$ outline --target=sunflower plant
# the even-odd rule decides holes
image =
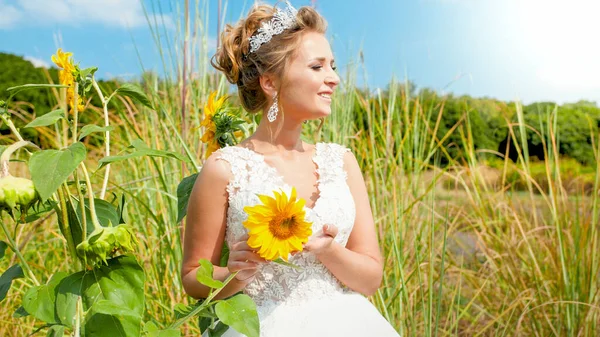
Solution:
[[[296,188],[292,186],[289,198],[284,191],[273,191],[273,196],[257,194],[258,198],[262,202],[256,205],[244,207],[244,211],[248,214],[248,219],[242,223],[249,232],[248,245],[254,249],[258,249],[257,253],[263,258],[276,262],[283,260],[283,264],[289,264],[289,254],[296,252],[301,252],[304,244],[308,242],[308,238],[312,235],[312,223],[307,221],[304,207],[306,202],[303,198],[297,198]]]
[[[125,84],[106,97],[93,77],[97,67],[82,69],[73,60],[73,54],[59,49],[51,59],[59,68],[59,84],[29,84],[8,88],[8,99],[0,103],[0,120],[10,129],[14,143],[0,147],[0,225],[3,235],[0,242],[1,258],[5,257],[4,248],[10,249],[18,261],[0,275],[7,292],[15,279],[24,278],[25,282],[19,282],[18,289],[23,292],[20,305],[14,317],[32,316],[39,327],[36,332],[44,328],[50,336],[112,336],[118,330],[122,336],[141,336],[144,311],[144,294],[145,272],[132,254],[137,242],[133,228],[127,224],[124,217],[125,197],[105,200],[106,183],[98,190],[92,184],[86,159],[88,150],[81,140],[92,132],[103,132],[106,154],[102,160],[109,163],[129,158],[129,156],[110,156],[108,102],[117,95],[127,96],[144,105],[152,105],[141,89],[132,84]],[[12,121],[11,100],[18,91],[58,88],[57,109],[31,120],[24,128],[49,128],[56,133],[56,148],[42,148],[25,140]],[[57,231],[62,237],[66,253],[63,270],[45,276],[46,269],[38,263],[32,263],[26,258],[37,255],[33,252],[24,255],[25,242],[18,242],[16,226],[26,226],[42,217],[56,214]],[[105,126],[81,125],[78,114],[84,112],[83,97],[88,94],[94,89],[103,105]],[[14,177],[8,173],[8,159],[16,150],[20,150],[20,160],[27,164],[31,177]],[[141,155],[180,158],[178,153],[139,148],[135,156]],[[104,182],[108,181],[109,165],[100,165],[104,170]],[[25,145],[35,145],[33,152],[21,151]],[[6,292],[0,292],[0,301],[5,298]],[[9,212],[13,223],[4,214]]]

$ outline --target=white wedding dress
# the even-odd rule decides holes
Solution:
[[[256,278],[243,289],[256,303],[260,324],[260,337],[310,337],[314,336],[345,337],[376,337],[399,336],[395,330],[364,296],[343,286],[332,273],[309,252],[303,252],[290,257],[290,262],[303,268],[296,269],[273,263],[260,265]],[[291,188],[275,168],[267,164],[262,155],[249,149],[235,146],[218,149],[219,157],[230,164],[233,176],[227,187],[229,202],[227,217],[226,239],[229,246],[247,233],[242,223],[248,216],[243,210],[244,206],[259,204],[258,194],[272,194],[273,190],[283,189],[289,196]],[[313,235],[320,233],[324,224],[334,224],[340,229],[335,241],[345,247],[352,230],[355,218],[355,204],[346,180],[347,176],[343,166],[344,153],[350,149],[334,143],[317,143],[313,161],[317,165],[319,197],[313,209],[305,207],[307,220],[312,222]],[[244,336],[231,328],[223,336],[230,337]]]

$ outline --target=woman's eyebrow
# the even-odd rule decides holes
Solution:
[[[326,60],[326,58],[324,57],[316,57],[310,60],[312,61],[317,60],[322,62]],[[333,59],[332,58],[331,63],[333,63],[336,61]]]

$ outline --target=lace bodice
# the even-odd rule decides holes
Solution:
[[[327,296],[333,293],[346,291],[340,283],[318,259],[311,252],[303,252],[290,257],[290,262],[303,268],[296,269],[273,263],[262,264],[255,279],[245,287],[244,292],[254,299],[259,307],[289,301],[300,304],[304,299],[314,296]],[[251,206],[261,202],[255,194],[272,194],[273,190],[283,189],[289,196],[291,188],[275,168],[267,164],[262,155],[249,149],[235,146],[230,146],[217,150],[218,158],[227,161],[230,165],[233,176],[227,187],[229,206],[227,212],[226,240],[229,246],[248,232],[242,223],[249,216],[242,210],[246,206]],[[312,222],[313,235],[321,234],[323,225],[332,224],[338,227],[339,231],[335,241],[345,247],[351,232],[355,218],[355,204],[346,180],[347,174],[343,165],[344,153],[350,149],[334,143],[317,143],[313,161],[317,167],[319,196],[313,208],[305,207],[307,220]]]

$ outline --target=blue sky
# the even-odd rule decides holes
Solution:
[[[357,82],[373,90],[378,87],[385,87],[393,76],[400,80],[409,79],[419,87],[429,87],[444,93],[467,94],[477,97],[492,97],[503,100],[520,100],[526,104],[537,101],[573,102],[582,99],[600,102],[600,21],[596,18],[600,10],[600,2],[596,0],[388,0],[371,1],[357,0],[316,0],[316,6],[329,23],[328,33],[341,75],[345,74],[346,65],[356,61],[359,50],[363,52],[366,71],[358,69]],[[82,66],[98,65],[100,78],[120,77],[129,78],[141,74],[142,68],[163,72],[161,60],[144,15],[144,7],[150,16],[166,24],[160,30],[175,37],[182,21],[183,1],[149,0],[107,0],[0,0],[0,51],[24,56],[37,63],[50,63],[50,57],[58,46],[71,51]],[[217,0],[199,0],[199,5],[208,7],[208,48],[211,53],[216,45]],[[252,0],[222,0],[227,7],[225,22],[233,23],[252,5]],[[291,0],[295,7],[312,4],[312,0]],[[181,43],[176,43],[169,51],[174,55],[181,55]],[[196,1],[190,0],[191,6],[196,7]]]

